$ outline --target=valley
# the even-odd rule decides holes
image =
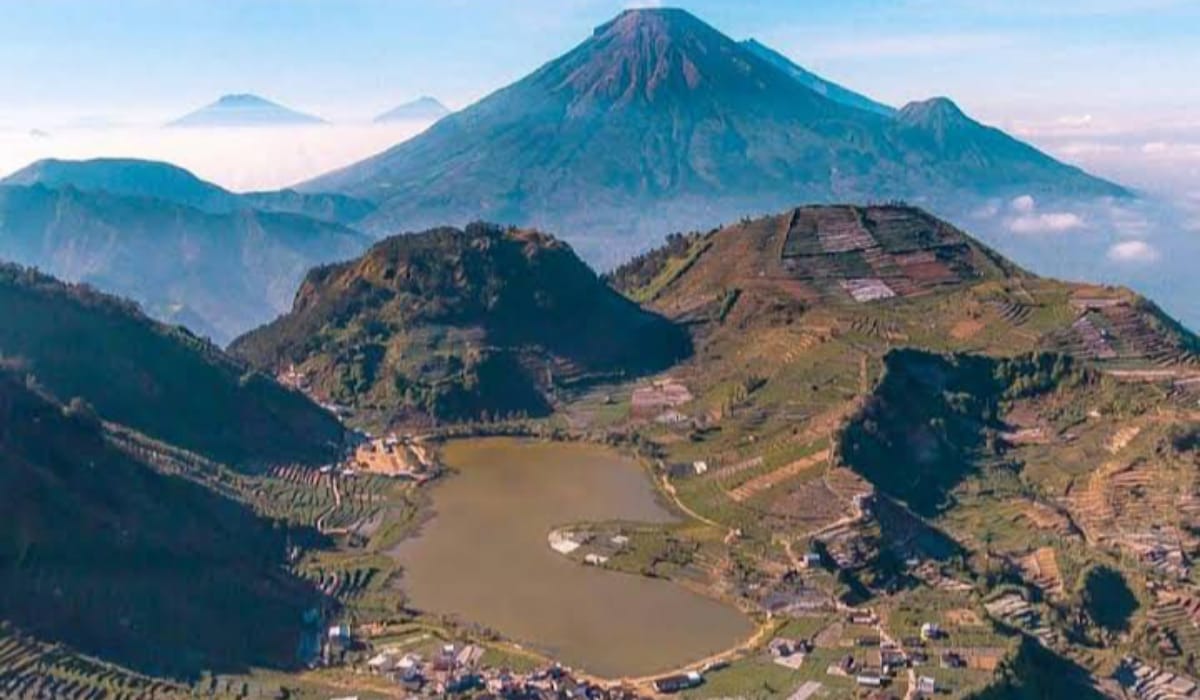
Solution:
[[[655,694],[674,683],[686,696],[852,697],[880,684],[909,697],[932,684],[940,695],[965,698],[1069,693],[1100,697],[1134,687],[1128,668],[1150,668],[1161,684],[1193,676],[1192,575],[1196,412],[1196,339],[1127,290],[1061,283],[1024,272],[960,231],[914,208],[887,207],[804,207],[679,240],[605,279],[659,317],[687,327],[694,350],[665,369],[577,380],[566,374],[528,386],[549,409],[542,415],[481,414],[434,421],[413,412],[392,415],[389,438],[335,466],[237,474],[217,463],[161,449],[160,468],[228,492],[260,513],[312,533],[297,543],[292,569],[328,599],[308,651],[313,669],[297,676],[259,669],[244,678],[306,698],[352,688],[368,697],[495,688],[503,694],[560,683],[543,674],[551,660],[567,663],[571,680],[604,695]],[[374,317],[375,335],[364,341],[323,320],[324,333],[344,339],[335,354],[315,356],[336,376],[359,342],[379,342],[390,311]],[[367,293],[336,321],[358,329],[364,303],[411,314],[389,296]],[[323,388],[285,355],[287,378],[324,401]],[[377,431],[380,414],[351,402],[347,421]],[[373,467],[385,449],[401,450],[405,469]],[[474,285],[495,282],[458,277],[456,297],[472,299]],[[378,384],[409,366],[382,364],[371,375]],[[455,235],[490,242],[498,232],[478,227]],[[448,643],[463,660],[439,662]],[[350,641],[324,634],[345,624]],[[364,289],[350,276],[339,287]]]
[[[377,122],[427,118],[430,128],[368,159],[281,191],[231,192],[172,164],[126,158],[35,162],[0,181],[0,699],[28,700],[369,700],[427,698],[474,700],[866,700],[1200,699],[1200,337],[1153,301],[1124,286],[1053,279],[1008,258],[960,223],[1045,229],[1062,251],[1097,245],[1090,221],[1054,207],[1082,201],[1119,219],[1141,195],[1050,157],[939,97],[893,107],[818,76],[756,39],[734,40],[680,8],[625,9],[561,56],[457,112],[425,96],[378,114]],[[242,134],[325,119],[241,92],[170,121],[176,132],[218,126]],[[1124,252],[1146,263],[1158,252],[1135,245]]]

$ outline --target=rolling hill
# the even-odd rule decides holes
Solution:
[[[334,458],[343,438],[339,421],[304,397],[232,360],[214,346],[179,328],[167,327],[144,316],[133,304],[80,286],[67,285],[32,270],[6,265],[0,267],[0,351],[3,360],[31,374],[42,388],[65,403],[77,397],[94,407],[99,416],[170,443],[244,469],[289,462],[319,463]]]
[[[11,181],[31,184],[0,184],[0,259],[37,267],[69,281],[85,282],[137,301],[154,317],[186,326],[221,343],[285,311],[304,272],[315,265],[354,256],[365,248],[369,239],[348,227],[318,219],[361,216],[363,207],[339,195],[312,197],[285,192],[243,196],[231,194],[170,165],[132,161],[93,161],[85,163],[42,162],[15,175]]]
[[[263,191],[238,194],[201,179],[187,170],[165,162],[123,158],[98,158],[86,160],[70,160],[48,159],[37,161],[0,180],[0,185],[17,186],[40,186],[54,190],[72,188],[84,192],[161,200],[190,207],[211,214],[226,214],[247,210],[303,215],[324,222],[352,225],[371,212],[375,206],[366,201],[339,195],[301,193],[294,190]]]
[[[739,44],[681,9],[628,10],[598,29],[582,44],[521,80],[438,122],[424,133],[374,157],[303,184],[300,189],[341,193],[376,201],[380,207],[363,224],[377,235],[481,218],[561,232],[588,260],[606,267],[644,249],[664,231],[700,229],[753,214],[779,210],[795,202],[912,200],[935,207],[1036,192],[1044,196],[1123,197],[1127,191],[1055,160],[968,117],[944,100],[909,105],[893,116],[813,78],[754,44]]]
[[[813,571],[789,553],[791,569],[767,596],[761,592],[765,576],[731,574],[718,580],[767,606],[816,587],[852,604],[867,602],[891,635],[915,634],[924,620],[943,620],[951,629],[924,649],[1010,647],[1004,664],[971,680],[951,675],[945,693],[960,697],[1107,696],[1117,673],[1128,688],[1132,670],[1169,682],[1177,672],[1191,688],[1200,641],[1195,632],[1193,563],[1200,549],[1196,467],[1200,442],[1200,340],[1129,289],[1063,282],[1030,274],[944,221],[911,206],[807,206],[701,233],[678,235],[606,276],[612,286],[691,331],[696,351],[664,380],[580,398],[569,409],[590,431],[630,429],[663,460],[671,493],[717,533],[737,532],[743,554],[785,542],[785,551],[818,551],[829,570]],[[948,675],[932,655],[913,664],[941,684]],[[749,693],[755,685],[730,683],[721,693]],[[965,623],[946,609],[977,609]],[[838,659],[853,641],[825,646]],[[767,553],[755,571],[764,571],[780,559]],[[749,660],[733,666],[754,673]]]
[[[260,369],[278,371],[292,366],[305,375],[316,395],[352,406],[382,421],[453,421],[517,415],[542,416],[550,411],[555,387],[661,370],[687,354],[690,348],[685,332],[614,293],[563,243],[537,232],[475,224],[461,230],[447,228],[385,239],[355,261],[314,269],[303,283],[291,313],[234,341],[229,350]]]
[[[135,159],[102,158],[78,161],[51,159],[39,160],[0,180],[0,185],[29,187],[38,185],[54,190],[70,187],[83,192],[102,192],[118,196],[157,199],[187,206],[209,213],[229,213],[246,207],[237,195],[209,182],[204,181],[185,169],[167,163]]]

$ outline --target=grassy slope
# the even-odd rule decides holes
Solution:
[[[630,297],[650,299],[651,308],[691,324],[697,340],[696,358],[671,372],[697,396],[678,410],[698,421],[681,427],[644,424],[638,431],[656,441],[666,462],[708,461],[713,474],[674,481],[686,506],[745,535],[740,550],[769,552],[781,538],[799,540],[852,511],[835,463],[806,470],[740,502],[729,497],[743,483],[770,474],[841,437],[839,429],[851,415],[861,418],[846,436],[869,453],[862,471],[882,493],[896,498],[965,547],[965,565],[983,592],[1007,580],[1021,582],[1034,597],[1038,587],[1017,564],[1038,546],[1054,548],[1066,592],[1046,609],[1051,620],[1072,642],[1069,662],[1102,674],[1111,671],[1117,652],[1097,654],[1087,646],[1100,641],[1171,665],[1146,644],[1122,645],[1085,614],[1083,586],[1091,566],[1115,566],[1140,599],[1130,618],[1134,639],[1152,638],[1149,602],[1140,588],[1147,573],[1108,545],[1050,529],[1057,516],[1071,528],[1071,517],[1092,518],[1099,533],[1144,529],[1166,499],[1187,499],[1186,465],[1193,458],[1170,447],[1197,417],[1186,409],[1188,394],[1168,386],[1120,382],[1108,376],[1109,370],[1165,371],[1167,378],[1191,376],[1196,338],[1127,290],[1074,285],[1028,276],[981,246],[970,246],[977,276],[918,295],[858,305],[818,278],[799,287],[776,258],[788,224],[780,217],[767,217],[669,246],[611,277]],[[1107,462],[1153,476],[1105,516],[1087,516],[1069,496],[1100,479],[1100,489],[1121,490],[1101,468]],[[914,524],[889,521],[864,531],[868,540],[885,547],[911,542]],[[1117,357],[1096,357],[1073,326],[1085,314],[1104,332]],[[1045,440],[1006,445],[1002,432],[1040,427]],[[1111,441],[1133,423],[1143,428],[1113,460]],[[1191,516],[1190,505],[1161,521],[1186,533]],[[735,476],[722,476],[720,469],[758,457],[762,463]],[[1115,306],[1084,312],[1080,299],[1100,299]],[[1038,354],[1047,351],[1072,353],[1076,362]],[[1048,512],[1044,523],[1034,524],[1027,514]]]
[[[250,370],[185,331],[152,322],[130,304],[81,287],[68,286],[34,272],[10,266],[0,268],[0,314],[6,321],[0,328],[0,355],[30,371],[43,386],[64,402],[79,396],[94,406],[101,416],[169,442],[236,465],[250,465],[265,462],[326,460],[332,457],[341,439],[341,427],[334,418],[303,397]]]
[[[464,231],[443,229],[385,240],[358,260],[313,271],[300,292],[292,313],[236,341],[230,349],[261,368],[274,368],[293,363],[311,375],[317,393],[397,419],[416,415],[456,421],[515,414],[546,415],[551,408],[544,393],[557,385],[590,381],[593,377],[637,374],[666,367],[689,351],[686,335],[662,318],[642,310],[603,285],[567,246],[540,234],[475,224]]]

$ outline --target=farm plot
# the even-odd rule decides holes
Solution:
[[[65,698],[69,700],[132,700],[144,698],[173,698],[186,696],[186,688],[165,681],[147,678],[126,670],[76,654],[62,647],[44,644],[28,638],[6,625],[0,625],[0,697],[15,699]]]

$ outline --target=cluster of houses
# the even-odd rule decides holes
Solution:
[[[1191,572],[1191,560],[1183,550],[1180,536],[1170,529],[1162,528],[1140,533],[1124,535],[1125,543],[1135,554],[1141,563],[1168,578],[1182,581],[1189,579]]]
[[[946,633],[937,623],[927,622],[920,626],[919,636],[904,637],[899,643],[889,639],[873,636],[864,636],[855,640],[855,645],[861,647],[878,647],[878,659],[869,657],[867,663],[860,662],[854,654],[846,654],[839,663],[826,669],[830,675],[839,675],[852,678],[858,687],[868,691],[880,689],[890,686],[896,677],[908,669],[929,664],[931,660],[926,652],[926,643],[946,638]],[[915,687],[913,691],[916,697],[933,697],[941,688],[934,677],[929,675],[915,676]],[[872,610],[853,610],[846,617],[848,623],[859,626],[874,626],[880,624],[877,616]],[[954,652],[946,651],[941,654],[939,660],[942,668],[959,668],[967,666],[966,660]]]
[[[691,401],[694,397],[685,385],[671,378],[667,377],[655,381],[647,386],[640,386],[633,391],[631,398],[631,415],[635,418],[652,418],[662,424],[670,425],[684,423],[691,420],[677,408]]]
[[[802,665],[806,657],[813,649],[812,643],[807,640],[799,639],[780,638],[772,639],[768,646],[768,651],[776,664],[795,670]]]
[[[415,694],[441,695],[471,691],[486,687],[480,664],[484,649],[476,645],[464,645],[446,644],[428,656],[414,652],[382,651],[367,661],[367,666],[373,673],[388,677],[409,692]]]
[[[549,665],[524,673],[488,666],[482,663],[484,651],[479,645],[446,643],[431,653],[381,651],[366,662],[372,673],[392,680],[414,697],[444,697],[450,695],[469,695],[476,698],[503,698],[507,700],[631,700],[639,696],[631,689],[604,687],[575,677],[570,670],[558,665]]]
[[[394,434],[381,438],[369,437],[357,445],[352,455],[347,461],[353,469],[368,473],[424,481],[434,477],[438,472],[438,465],[433,450],[420,439],[412,436],[398,436]]]
[[[547,536],[549,547],[561,555],[579,557],[581,552],[583,563],[595,566],[605,566],[611,557],[625,549],[629,544],[631,538],[619,532],[604,537],[591,532],[562,529],[554,529]]]

